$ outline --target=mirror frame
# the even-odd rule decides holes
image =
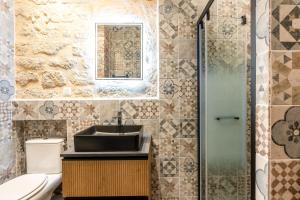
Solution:
[[[143,43],[143,23],[95,23],[95,80],[143,80],[144,75],[143,74],[143,61],[144,63],[143,56],[144,52]],[[100,25],[104,25],[111,26],[115,25],[116,26],[140,26],[141,28],[141,52],[140,56],[141,60],[140,65],[141,70],[140,71],[140,78],[128,78],[124,77],[108,78],[101,78],[97,77],[98,62],[97,53],[97,49],[98,45],[97,42],[97,38],[98,32],[97,32],[99,24]]]

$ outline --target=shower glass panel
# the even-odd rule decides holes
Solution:
[[[250,152],[249,113],[248,81],[249,72],[247,62],[247,49],[248,41],[245,37],[248,24],[242,24],[241,18],[235,9],[224,6],[222,0],[215,0],[210,9],[209,18],[204,20],[202,27],[199,27],[199,75],[199,91],[200,99],[199,103],[200,111],[199,129],[200,135],[200,162],[201,166],[200,175],[200,188],[201,200],[245,200],[250,199],[250,163]]]

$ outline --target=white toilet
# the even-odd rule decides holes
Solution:
[[[50,200],[53,193],[56,188],[60,185],[62,177],[61,163],[61,159],[60,155],[63,150],[64,139],[52,139],[38,139],[30,140],[26,141],[26,152],[27,174],[17,177],[1,185],[0,186],[0,199],[7,200]]]

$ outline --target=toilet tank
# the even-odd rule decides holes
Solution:
[[[56,138],[53,138],[49,139],[35,139],[26,141],[25,145],[26,157],[27,173],[31,174],[33,173],[37,173],[54,174],[61,173],[61,159],[60,155],[63,151],[64,139]]]

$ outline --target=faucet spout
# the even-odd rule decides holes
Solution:
[[[122,124],[122,112],[120,111],[119,110],[117,118],[118,120],[118,127],[121,128]]]

